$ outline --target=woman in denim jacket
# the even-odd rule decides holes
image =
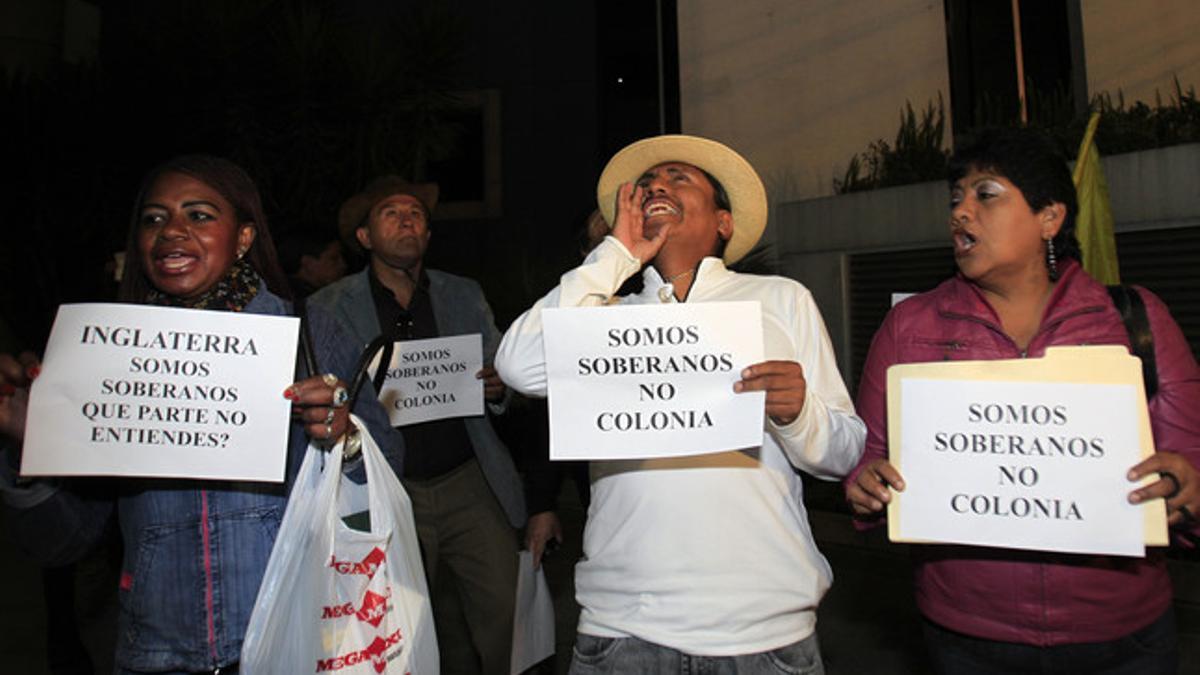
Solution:
[[[0,356],[0,432],[16,443],[0,466],[0,484],[13,537],[38,561],[59,566],[83,556],[116,513],[124,543],[116,658],[119,673],[236,673],[243,637],[292,485],[309,440],[329,444],[350,430],[344,393],[360,352],[328,315],[310,310],[308,317],[317,362],[327,374],[314,376],[298,365],[297,376],[305,376],[280,394],[292,401],[293,420],[289,433],[285,484],[175,479],[88,479],[62,483],[13,481],[24,431],[28,384],[40,368],[33,355]],[[126,302],[273,315],[292,314],[286,278],[278,263],[259,194],[248,174],[229,161],[206,155],[175,158],[147,174],[139,193],[128,238],[120,299]],[[363,392],[354,411],[365,422],[399,475],[404,446],[371,392]],[[361,461],[348,464],[347,471],[361,476]]]
[[[930,291],[902,302],[891,311],[873,340],[858,392],[857,410],[869,427],[864,457],[845,482],[847,497],[863,528],[878,522],[892,491],[905,489],[904,479],[887,458],[887,369],[891,364],[948,360],[981,360],[1038,357],[1054,345],[1129,344],[1128,332],[1106,289],[1083,270],[1073,226],[1078,206],[1068,166],[1047,141],[1028,130],[987,131],[960,149],[951,160],[951,237],[959,274]],[[1177,640],[1164,550],[1148,549],[1144,558],[1050,553],[965,546],[921,545],[912,547],[917,606],[925,618],[926,645],[938,673],[1173,673],[1177,668]],[[1122,496],[1134,504],[1163,497],[1176,535],[1199,534],[1194,514],[1200,514],[1200,375],[1189,346],[1161,300],[1145,289],[1139,289],[1153,335],[1159,387],[1148,406],[1157,453],[1128,470],[1131,482],[1156,473],[1160,478]]]

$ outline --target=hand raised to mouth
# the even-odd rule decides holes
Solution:
[[[662,247],[671,228],[671,223],[663,224],[651,239],[647,239],[645,233],[645,220],[650,216],[649,211],[660,204],[671,209],[676,209],[669,201],[657,198],[647,201],[645,189],[632,183],[623,183],[618,191],[615,223],[613,224],[612,235],[625,246],[628,251],[643,263],[650,262]]]

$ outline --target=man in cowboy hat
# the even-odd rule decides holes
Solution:
[[[830,568],[812,540],[803,503],[800,470],[828,480],[848,473],[861,454],[865,432],[842,382],[821,317],[808,291],[794,280],[736,273],[725,268],[752,249],[765,227],[767,207],[764,186],[752,167],[736,152],[709,139],[675,135],[640,140],[617,153],[604,169],[598,184],[598,203],[614,230],[579,267],[563,276],[561,284],[519,318],[506,333],[496,360],[503,380],[524,394],[547,395],[541,312],[544,307],[605,306],[625,280],[642,269],[644,290],[614,301],[633,304],[758,300],[761,304],[766,361],[746,367],[732,392],[765,391],[764,434],[758,448],[681,458],[592,462],[592,503],[584,534],[584,557],[576,569],[576,593],[582,606],[574,663],[605,673],[681,672],[683,666],[717,672],[764,673],[782,665],[807,673],[823,673],[814,630],[817,604],[831,582]]]
[[[515,530],[525,523],[523,488],[511,457],[486,416],[437,420],[398,427],[405,439],[404,485],[410,494],[432,598],[436,628],[442,653],[442,673],[468,672],[509,673],[518,560]],[[423,259],[431,238],[429,220],[439,194],[436,184],[414,184],[393,175],[378,178],[340,207],[338,221],[343,241],[370,258],[366,269],[319,290],[308,301],[325,307],[341,318],[355,338],[364,345],[381,334],[399,340],[481,333],[485,367],[476,375],[485,381],[484,392],[492,413],[502,412],[507,390],[490,365],[501,337],[480,286],[473,280],[424,267]]]

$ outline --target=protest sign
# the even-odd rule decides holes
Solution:
[[[393,427],[445,418],[483,415],[483,381],[476,377],[482,366],[482,336],[477,333],[449,337],[402,341],[396,342],[385,380],[379,392],[379,399],[387,411]],[[378,368],[378,357],[372,371]]]
[[[552,459],[626,459],[694,455],[760,446],[762,442],[765,392],[734,393],[733,386],[744,367],[764,360],[761,306],[758,302],[706,303],[543,309],[544,341],[547,367]]]
[[[265,481],[283,481],[290,405],[282,391],[294,381],[299,320],[293,317],[117,304],[80,304],[61,306],[50,336],[41,373],[31,388],[21,471],[23,475],[82,475],[176,477]]]
[[[1153,451],[1139,362],[1120,347],[1051,348],[1043,359],[900,365],[889,369],[889,444],[892,460],[907,483],[889,504],[889,535],[896,541],[941,542],[1064,552],[1142,556],[1147,543],[1165,543],[1165,521],[1161,500],[1145,505],[1128,504],[1127,494],[1137,486],[1126,479],[1127,470]]]

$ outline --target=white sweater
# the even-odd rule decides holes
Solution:
[[[761,301],[766,359],[799,361],[807,381],[807,397],[800,415],[792,423],[779,427],[764,416],[763,442],[759,448],[679,458],[592,463],[592,499],[584,535],[584,558],[576,569],[576,595],[582,607],[579,632],[602,637],[633,636],[692,654],[719,656],[752,653],[781,647],[809,636],[815,628],[815,609],[833,579],[829,565],[814,544],[803,503],[799,469],[821,478],[837,479],[856,465],[866,437],[838,371],[825,326],[808,290],[786,278],[738,274],[726,269],[719,259],[707,258],[701,263],[687,302],[754,300]],[[577,268],[563,275],[560,285],[518,318],[505,334],[495,361],[503,381],[526,395],[547,395],[540,309],[547,307],[602,306],[609,302],[618,287],[641,267],[638,260],[610,236]],[[673,290],[652,267],[646,267],[643,293],[618,299],[623,304],[674,302]]]

